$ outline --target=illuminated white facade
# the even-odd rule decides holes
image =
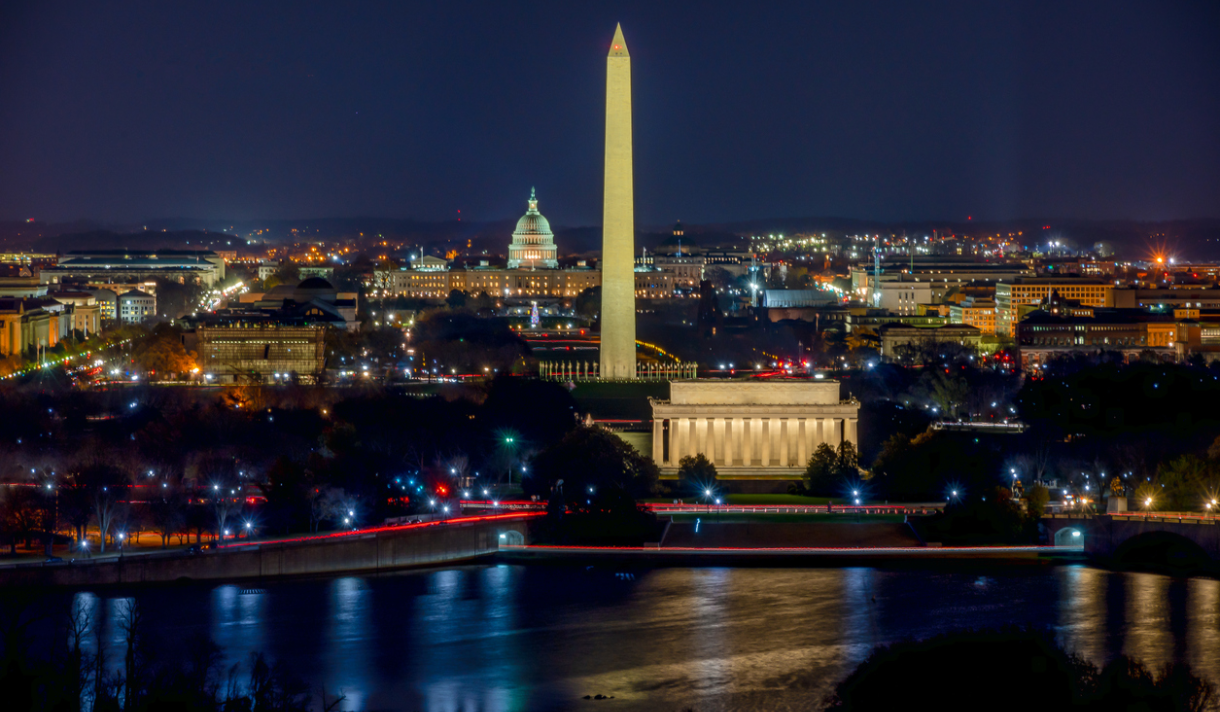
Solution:
[[[518,222],[509,247],[507,265],[509,269],[530,268],[558,269],[557,252],[553,234],[545,217],[540,214],[537,208],[538,201],[532,188],[527,212]]]

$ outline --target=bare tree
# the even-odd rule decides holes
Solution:
[[[83,468],[81,472],[81,483],[88,493],[93,508],[93,512],[100,534],[100,551],[104,552],[109,531],[117,516],[126,487],[127,475],[119,468],[105,462],[97,461]]]
[[[346,695],[341,691],[334,697],[329,696],[323,686],[320,693],[323,712],[331,712],[337,708],[342,702],[346,700]]]
[[[142,688],[142,681],[139,674],[137,652],[138,639],[141,633],[142,617],[142,611],[135,599],[127,599],[121,608],[118,623],[119,629],[123,632],[126,646],[124,661],[123,700],[123,710],[132,710],[137,708],[138,697]]]
[[[233,458],[217,455],[209,455],[202,458],[197,464],[200,481],[206,493],[214,515],[218,544],[222,544],[225,532],[229,519],[239,511],[244,501],[244,487]]]
[[[71,706],[77,709],[81,704],[81,699],[87,688],[92,672],[92,656],[85,652],[84,641],[93,624],[92,619],[82,599],[78,598],[72,602],[67,614],[66,629],[66,664],[68,689],[65,695],[72,701]]]
[[[185,499],[179,488],[167,482],[163,482],[154,486],[154,492],[150,500],[151,518],[161,538],[162,548],[166,548],[170,538],[174,533],[182,530],[186,523],[185,510]]]

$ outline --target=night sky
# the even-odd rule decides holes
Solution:
[[[594,225],[601,219],[605,57],[616,20],[621,21],[632,56],[637,220],[642,224],[727,221],[769,217],[838,216],[878,219],[1161,218],[1220,217],[1220,2],[871,3],[489,2],[19,2],[0,2],[0,219],[291,218],[376,216],[427,219],[497,220],[523,213],[530,186],[537,186],[543,213],[560,225]]]

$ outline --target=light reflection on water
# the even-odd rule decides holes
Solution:
[[[225,655],[224,666],[247,662],[251,653],[262,651],[308,681],[312,688],[348,696],[341,709],[514,712],[570,709],[585,695],[615,696],[597,704],[600,710],[656,709],[741,710],[810,708],[876,645],[962,628],[1028,624],[1052,629],[1068,647],[1099,663],[1122,652],[1143,659],[1151,668],[1179,658],[1220,683],[1220,580],[1176,579],[1148,573],[1118,573],[1082,566],[963,569],[854,567],[838,569],[678,568],[621,572],[599,568],[495,565],[387,575],[269,583],[263,589],[201,584],[163,589],[77,593],[75,599],[101,627],[109,661],[121,663],[125,643],[120,618],[127,596],[135,595],[143,607],[145,631],[162,641],[181,641],[201,633],[210,635]]]

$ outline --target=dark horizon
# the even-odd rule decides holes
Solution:
[[[1213,128],[1220,113],[1220,6],[1192,2],[1118,7],[1098,2],[1058,6],[875,3],[848,8],[626,3],[611,9],[541,2],[509,7],[481,2],[412,6],[388,3],[339,9],[322,5],[221,3],[201,10],[153,4],[51,6],[14,1],[0,15],[0,220],[138,222],[150,215],[194,215],[193,220],[274,220],[267,215],[368,215],[425,221],[512,219],[523,211],[530,187],[537,187],[541,211],[557,225],[600,225],[605,54],[615,22],[621,22],[632,57],[637,224],[724,224],[784,215],[845,215],[869,221],[1010,221],[1025,215],[1061,215],[1061,219],[1170,220],[1220,217],[1220,137]]]

